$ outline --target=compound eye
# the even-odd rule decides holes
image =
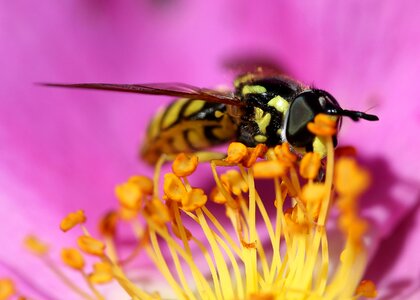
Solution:
[[[308,123],[314,120],[315,116],[323,110],[321,106],[320,100],[318,95],[315,95],[312,91],[308,91],[300,94],[294,99],[290,105],[287,118],[286,125],[286,139],[292,146],[297,147],[311,147],[313,142],[314,136],[307,128]]]

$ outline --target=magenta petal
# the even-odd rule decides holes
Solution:
[[[381,299],[416,299],[415,294],[419,295],[420,287],[420,257],[418,254],[418,248],[420,244],[420,235],[418,234],[420,229],[420,210],[418,204],[409,214],[393,231],[391,236],[380,243],[377,253],[369,266],[366,277],[375,281],[378,285]]]
[[[418,1],[406,1],[403,5],[393,1],[312,2],[274,1],[253,5],[242,1],[174,2],[172,7],[153,7],[153,2],[81,1],[59,3],[52,1],[37,2],[18,0],[2,3],[0,10],[1,71],[0,108],[0,182],[2,221],[0,259],[25,270],[30,259],[13,259],[22,255],[21,240],[29,232],[40,232],[60,245],[69,243],[70,237],[63,237],[57,228],[60,218],[68,212],[80,208],[85,208],[93,226],[100,214],[113,206],[113,186],[135,173],[151,174],[152,170],[137,161],[137,149],[148,120],[155,113],[158,101],[153,98],[101,93],[46,89],[32,84],[41,81],[99,81],[122,82],[181,81],[210,86],[228,82],[228,76],[217,67],[223,57],[255,51],[272,56],[285,66],[292,75],[332,92],[346,108],[366,110],[379,115],[381,122],[355,124],[346,120],[342,132],[342,142],[355,145],[374,176],[373,190],[366,197],[363,213],[375,222],[372,243],[377,244],[380,238],[389,235],[400,221],[418,202],[420,186],[420,160],[416,159],[419,146],[420,110],[417,90],[420,66],[418,55],[420,48],[417,14],[419,7]],[[410,239],[409,248],[417,242]]]

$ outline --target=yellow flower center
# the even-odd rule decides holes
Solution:
[[[367,229],[367,223],[358,216],[358,197],[369,185],[369,174],[358,166],[354,158],[344,157],[335,161],[332,136],[335,132],[335,120],[321,115],[308,125],[309,130],[321,137],[325,143],[327,156],[324,163],[317,153],[307,153],[300,160],[291,150],[287,143],[268,150],[263,144],[251,149],[239,143],[231,143],[225,160],[212,160],[211,165],[215,186],[208,198],[203,189],[190,186],[189,177],[193,176],[199,160],[194,154],[176,156],[172,168],[173,172],[163,175],[163,195],[159,196],[160,160],[154,180],[141,176],[135,176],[117,187],[116,192],[120,207],[101,219],[100,230],[104,240],[93,238],[82,225],[86,219],[80,211],[64,218],[61,228],[66,231],[80,224],[84,234],[78,238],[77,243],[82,252],[73,249],[63,249],[63,259],[66,265],[81,272],[87,283],[91,293],[72,287],[82,297],[88,299],[104,299],[95,286],[113,280],[117,281],[133,299],[160,299],[159,291],[148,290],[147,286],[130,278],[123,269],[134,259],[140,255],[147,255],[170,287],[175,299],[188,299],[231,300],[238,299],[256,300],[295,299],[335,299],[342,300],[376,296],[376,286],[369,280],[362,280],[367,258],[363,237]],[[116,240],[116,229],[121,222],[129,222],[139,243],[128,256],[120,257]],[[329,228],[340,230],[343,237],[342,250],[329,248]],[[263,198],[255,183],[255,177],[273,182],[271,198]],[[86,264],[82,253],[95,255],[98,260],[91,268],[92,273],[85,273]],[[33,253],[44,257],[47,248],[32,242]],[[219,205],[223,205],[224,214],[214,212]],[[329,218],[331,210],[337,211],[336,218]]]

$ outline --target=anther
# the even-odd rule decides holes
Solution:
[[[118,220],[118,216],[117,212],[113,211],[110,211],[101,218],[99,224],[99,232],[105,236],[113,236],[115,235],[116,227]]]
[[[198,165],[198,157],[193,154],[189,154],[181,153],[179,154],[178,154],[172,165],[172,169],[175,174],[179,177],[185,177],[191,175],[196,169]]]
[[[141,206],[141,205],[143,194],[140,188],[136,183],[130,181],[123,184],[119,185],[115,188],[115,192],[116,196],[118,199],[120,204],[125,207],[134,210],[138,210]]]
[[[339,158],[336,164],[336,168],[335,185],[338,193],[345,196],[351,196],[356,197],[366,190],[370,183],[370,177],[368,172],[358,166],[355,159],[347,157]]]
[[[96,284],[102,284],[110,282],[113,278],[112,266],[109,263],[105,262],[98,262],[93,265],[93,271],[88,277],[90,282]]]
[[[265,179],[269,179],[277,177],[280,177],[286,174],[287,168],[285,165],[278,161],[273,160],[275,161],[262,161],[254,164],[252,168],[254,173],[254,177],[256,178]]]
[[[193,188],[193,189],[189,191],[185,197],[183,197],[182,202],[182,208],[183,210],[191,212],[205,205],[207,201],[207,197],[202,189],[197,188]]]
[[[243,193],[247,193],[248,191],[248,184],[244,180],[239,172],[235,170],[230,170],[220,176],[222,182],[227,188],[229,190],[235,195],[238,196],[242,194]]]
[[[15,286],[14,285],[13,281],[8,278],[0,278],[0,299],[3,300],[10,299],[10,297],[16,294]]]
[[[35,236],[33,235],[28,235],[24,240],[24,244],[27,249],[33,253],[37,255],[41,255],[41,256],[47,253],[48,253],[49,249],[48,245],[41,241]]]
[[[315,116],[314,122],[309,122],[307,125],[308,130],[314,134],[318,136],[331,136],[335,134],[337,130],[336,127],[336,122],[335,120],[336,118],[329,115],[323,114],[319,114]]]
[[[152,199],[152,200],[146,203],[145,210],[144,212],[146,216],[150,218],[151,221],[160,226],[164,226],[163,225],[171,220],[171,217],[168,208],[161,200],[157,199]]]
[[[86,217],[84,214],[83,210],[78,210],[78,211],[71,213],[70,213],[61,221],[60,225],[60,229],[64,232],[66,232],[71,229],[75,226],[83,223],[86,222]]]
[[[153,193],[153,181],[149,178],[145,176],[141,175],[137,175],[129,178],[128,182],[136,184],[144,195],[152,195]]]
[[[186,193],[186,189],[182,181],[175,174],[171,173],[167,173],[164,177],[164,192],[167,198],[173,201],[181,202],[182,198],[185,197]]]
[[[377,296],[377,290],[375,285],[373,281],[369,280],[362,280],[356,290],[356,294],[366,298],[376,298]]]
[[[101,256],[104,254],[105,246],[105,244],[101,241],[89,236],[81,236],[77,239],[77,243],[80,249],[84,252],[92,255]]]
[[[247,148],[244,144],[237,142],[232,142],[229,146],[227,152],[227,156],[226,160],[227,162],[237,164],[241,162],[245,157],[248,153]]]
[[[65,248],[61,250],[61,258],[64,263],[68,266],[76,270],[83,270],[85,263],[84,259],[82,255],[77,249],[73,248]]]
[[[309,152],[305,154],[300,163],[300,169],[299,167],[300,174],[303,178],[308,179],[314,179],[318,176],[320,167],[321,165],[321,158],[319,154],[314,152]]]

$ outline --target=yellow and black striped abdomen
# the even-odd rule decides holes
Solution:
[[[200,100],[179,99],[175,101],[164,110],[158,113],[151,122],[148,129],[146,140],[143,146],[141,155],[143,159],[150,163],[155,163],[161,154],[174,154],[182,152],[191,152],[204,149],[212,146],[221,144],[236,138],[237,134],[237,126],[232,119],[226,112],[226,104],[211,103]]]

